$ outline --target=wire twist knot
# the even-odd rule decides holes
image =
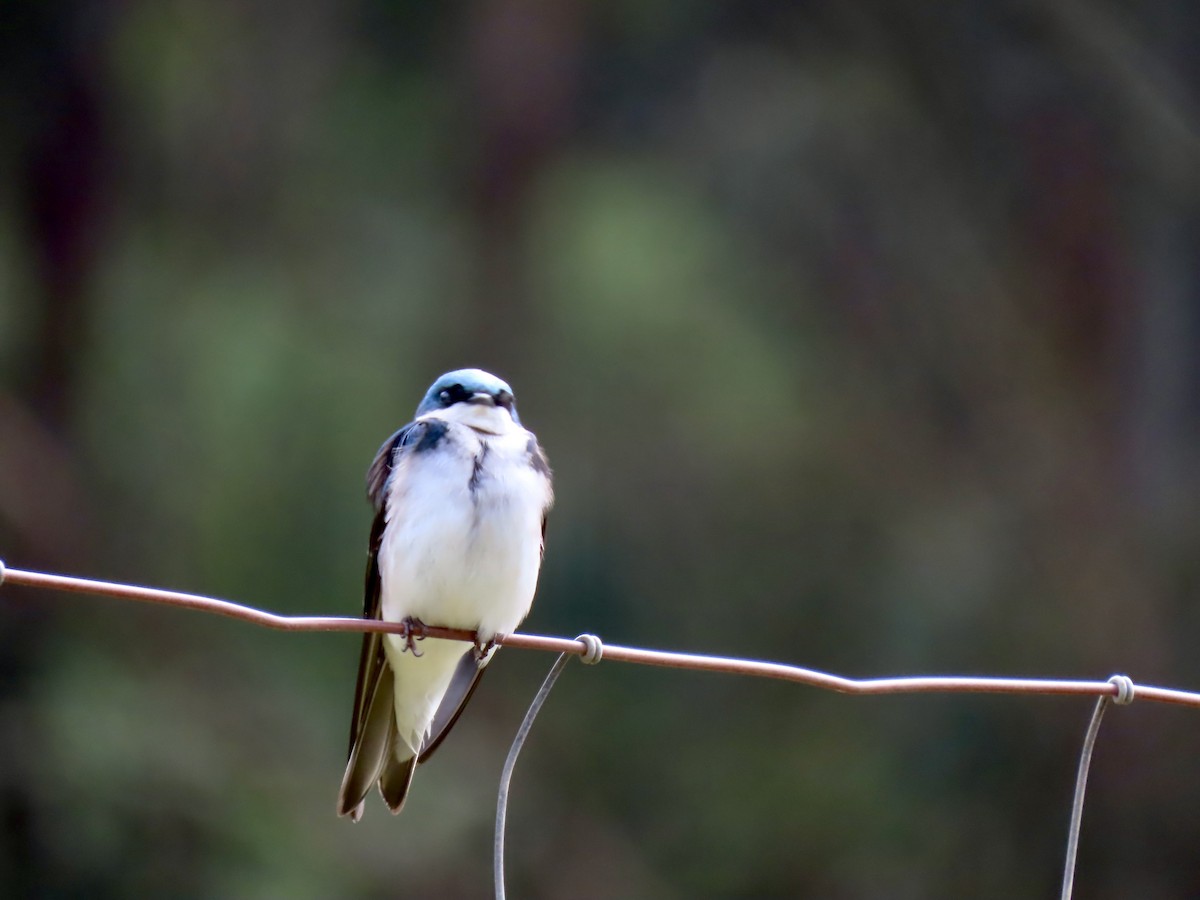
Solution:
[[[1118,705],[1128,705],[1132,703],[1135,698],[1135,684],[1129,676],[1121,674],[1115,674],[1108,679],[1109,683],[1116,685],[1118,689],[1117,695],[1113,698],[1113,702]]]
[[[574,639],[584,645],[584,651],[580,656],[581,662],[588,665],[594,665],[599,663],[603,656],[604,647],[601,639],[597,636],[592,634],[584,633]]]

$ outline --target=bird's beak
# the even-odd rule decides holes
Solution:
[[[495,406],[495,398],[490,394],[486,392],[474,392],[469,399],[469,402],[473,404],[478,404],[482,405]]]

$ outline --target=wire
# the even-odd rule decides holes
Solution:
[[[1119,696],[1122,687],[1110,681],[948,676],[927,676],[855,679],[792,665],[739,658],[671,652],[606,644],[603,649],[604,660],[664,667],[778,679],[847,694],[866,695],[924,693],[993,693],[1046,695]],[[407,633],[405,624],[346,617],[283,616],[229,601],[194,594],[6,568],[0,560],[0,583],[113,597],[217,614],[281,631]],[[496,636],[495,644],[534,650],[585,655],[589,649],[585,642],[558,637],[516,633]],[[1138,684],[1133,685],[1140,699],[1200,708],[1200,693]],[[427,625],[410,630],[414,636],[475,642],[474,631]]]

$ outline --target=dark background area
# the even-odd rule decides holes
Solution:
[[[450,5],[318,0],[136,0],[50,4],[20,0],[4,5],[0,53],[0,552],[9,565],[197,591],[291,613],[357,614],[369,519],[362,478],[373,453],[442,370],[477,364],[507,378],[556,467],[558,494],[531,631],[787,661],[855,676],[946,673],[1103,678],[1122,670],[1145,682],[1200,688],[1200,471],[1200,116],[1200,7],[1190,2],[552,2],[489,0]],[[508,741],[551,658],[509,649],[396,820],[373,798],[359,826],[334,817],[359,643],[353,635],[286,635],[190,613],[6,587],[0,594],[0,881],[9,897],[480,897],[489,894],[494,791]],[[513,897],[1039,898],[1056,895],[1076,758],[1089,701],[1002,697],[853,698],[756,680],[612,665],[565,672],[518,766],[508,835]],[[1139,703],[1109,714],[1094,763],[1076,884],[1081,897],[1150,899],[1200,896],[1200,717],[1188,710]]]

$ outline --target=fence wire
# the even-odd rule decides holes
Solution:
[[[519,633],[495,636],[495,644],[560,654],[534,699],[514,739],[502,772],[498,795],[494,849],[495,896],[504,900],[504,848],[508,795],[515,763],[536,717],[568,659],[574,654],[592,665],[600,660],[776,679],[849,694],[974,693],[1094,696],[1098,699],[1083,741],[1071,810],[1060,900],[1071,899],[1088,772],[1103,713],[1111,702],[1125,706],[1137,698],[1161,703],[1200,707],[1200,693],[1172,688],[1138,684],[1126,675],[1114,675],[1106,681],[954,676],[919,676],[855,679],[787,664],[732,657],[682,653],[605,644],[593,635],[584,634],[575,639]],[[0,559],[0,583],[125,599],[211,613],[282,631],[335,632],[376,632],[475,642],[475,631],[428,625],[409,626],[405,624],[347,617],[285,616],[222,599],[175,591],[8,568]]]

